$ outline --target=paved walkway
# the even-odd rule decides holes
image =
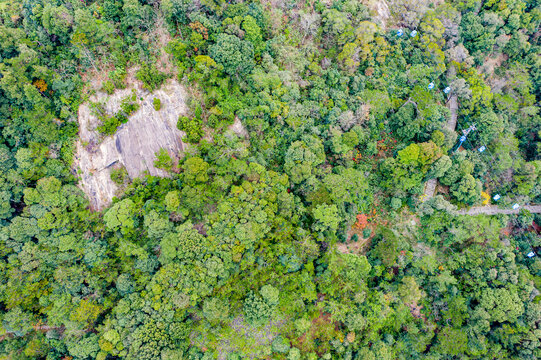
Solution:
[[[541,205],[526,205],[522,206],[518,209],[503,209],[499,208],[495,205],[490,205],[488,206],[477,206],[462,210],[458,210],[458,214],[464,215],[468,215],[473,216],[483,214],[489,215],[504,214],[518,214],[521,209],[525,209],[533,213],[541,213]]]
[[[487,215],[506,214],[518,214],[521,209],[526,209],[532,213],[541,213],[541,205],[526,205],[522,206],[518,209],[503,209],[499,208],[495,205],[490,205],[488,206],[477,206],[466,209],[460,210],[459,209],[458,214],[463,215],[468,215],[473,216],[483,214]],[[452,94],[447,104],[450,111],[451,115],[446,124],[447,128],[452,131],[455,131],[457,123],[458,100],[456,94]],[[437,179],[429,179],[425,184],[425,188],[424,193],[421,197],[422,202],[426,201],[434,196],[435,191],[437,184]]]
[[[446,127],[453,131],[455,131],[455,130],[457,123],[457,116],[458,104],[457,95],[453,94],[449,100],[447,104],[451,113],[451,115],[450,119],[446,122]]]
[[[437,184],[437,179],[433,178],[434,179],[429,179],[425,184],[424,193],[421,197],[421,201],[424,202],[433,197],[434,195]]]

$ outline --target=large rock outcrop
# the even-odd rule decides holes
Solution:
[[[140,105],[140,109],[131,115],[128,122],[120,127],[113,136],[105,137],[96,130],[100,122],[92,111],[89,103],[82,104],[79,109],[79,139],[77,143],[77,151],[74,164],[80,177],[79,185],[90,199],[92,209],[100,210],[108,206],[118,190],[118,186],[111,180],[110,174],[111,168],[123,166],[131,179],[138,177],[147,173],[154,176],[168,176],[166,172],[154,166],[155,154],[162,148],[166,149],[172,157],[178,156],[187,146],[182,141],[184,133],[178,130],[176,126],[179,115],[187,113],[186,92],[182,85],[173,80],[169,80],[158,90],[152,93],[142,89],[136,89],[137,101]],[[99,92],[90,98],[90,101],[103,103],[107,112],[112,115],[119,110],[121,100],[132,93],[132,87],[117,92],[110,96]],[[153,106],[153,98],[161,99],[161,109],[157,112]]]

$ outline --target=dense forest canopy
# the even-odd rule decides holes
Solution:
[[[541,114],[541,4],[536,0],[318,0],[314,1],[134,0],[0,0],[0,359],[110,359],[285,359],[289,360],[494,359],[541,359]],[[179,116],[177,126],[188,146],[181,153],[159,150],[154,165],[169,176],[132,176],[118,163],[109,172],[119,190],[109,207],[95,212],[80,185],[80,170],[75,158],[79,137],[78,106],[87,104],[101,123],[96,130],[103,140],[116,134],[145,103],[134,93],[122,100],[117,112],[108,112],[103,104],[91,101],[97,93],[112,95],[123,89],[138,89],[152,95],[170,80],[186,88],[189,113]],[[157,96],[150,105],[155,112],[168,111]]]

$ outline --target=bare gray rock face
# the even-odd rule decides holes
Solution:
[[[172,158],[179,156],[187,146],[182,140],[184,133],[177,129],[176,125],[179,116],[188,112],[186,101],[186,92],[183,86],[176,81],[170,79],[158,90],[153,93],[143,89],[136,89],[137,102],[141,105],[139,110],[132,114],[126,124],[121,125],[113,136],[104,137],[96,129],[100,122],[87,103],[81,105],[79,109],[79,137],[74,165],[78,170],[80,177],[79,185],[89,198],[93,210],[100,210],[108,206],[118,190],[118,186],[110,179],[110,172],[112,167],[124,166],[131,179],[147,174],[155,176],[168,176],[167,172],[154,167],[155,154],[162,148],[166,149]],[[103,102],[108,113],[113,114],[119,111],[121,100],[132,93],[132,88],[116,91],[111,97],[103,93],[98,93],[90,98],[90,102]],[[157,112],[153,106],[153,98],[161,99],[161,109]]]
[[[378,0],[376,1],[369,1],[368,3],[369,7],[373,9],[374,10],[376,14],[375,19],[377,19],[384,30],[386,28],[387,22],[391,15],[391,13],[388,5],[386,1],[384,0]]]
[[[246,139],[250,136],[248,132],[244,127],[241,121],[238,117],[235,117],[234,123],[227,128],[232,131],[239,137],[242,138]]]

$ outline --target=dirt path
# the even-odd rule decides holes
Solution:
[[[524,205],[517,209],[501,209],[494,205],[488,206],[479,206],[468,208],[470,209],[459,210],[458,214],[464,215],[468,215],[473,216],[483,214],[487,215],[506,214],[518,214],[521,209],[525,209],[533,213],[541,213],[541,205]]]

